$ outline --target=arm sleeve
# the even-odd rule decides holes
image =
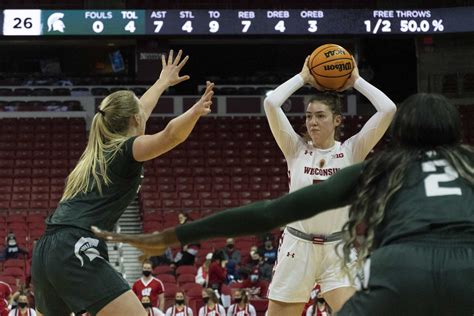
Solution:
[[[281,108],[282,105],[293,93],[304,85],[303,79],[300,75],[296,75],[275,89],[264,101],[264,108],[269,124],[272,133],[278,145],[286,158],[292,156],[295,150],[295,144],[299,141],[300,137],[294,130],[285,114]]]
[[[358,78],[353,87],[366,97],[373,105],[377,111],[366,123],[358,133],[345,142],[351,143],[354,162],[359,162],[365,159],[368,154],[382,137],[390,125],[396,110],[396,105],[381,91],[366,81],[362,78]]]
[[[191,308],[187,307],[188,312],[188,316],[193,316],[193,312]]]
[[[274,200],[260,201],[240,207],[229,209],[201,219],[176,227],[176,234],[180,242],[186,243],[199,240],[225,236],[229,237],[262,233],[291,222],[311,217],[324,211],[350,204],[355,191],[359,176],[363,167],[361,163],[343,169],[327,180],[318,184],[312,185],[286,195]],[[298,212],[293,212],[289,210],[298,210]]]
[[[254,306],[249,304],[249,310],[250,316],[256,316],[256,311]]]

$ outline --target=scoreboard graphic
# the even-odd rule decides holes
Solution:
[[[428,34],[474,32],[474,7],[445,8],[412,10],[374,10],[364,9],[342,10],[333,9],[323,10],[126,10],[4,10],[0,22],[3,27],[1,35],[6,36],[73,36],[90,35],[94,36],[115,35],[135,36],[141,35],[283,35],[352,34],[356,35],[397,34]]]

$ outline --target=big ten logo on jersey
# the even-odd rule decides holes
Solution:
[[[148,288],[144,288],[141,292],[142,296],[150,296],[152,291],[152,288],[146,287]]]
[[[340,158],[344,158],[344,153],[335,153],[337,154],[333,154],[332,157],[334,159]]]

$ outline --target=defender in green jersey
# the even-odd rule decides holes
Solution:
[[[35,296],[38,314],[48,316],[65,316],[87,310],[91,315],[110,316],[146,315],[144,308],[120,274],[109,264],[106,243],[90,231],[91,224],[111,230],[130,202],[136,197],[143,175],[143,162],[154,158],[172,149],[187,138],[200,117],[210,112],[213,84],[209,82],[203,96],[191,109],[173,120],[159,133],[152,135],[144,135],[146,122],[163,92],[169,87],[188,79],[188,76],[180,76],[179,72],[185,64],[188,58],[181,59],[182,51],[174,58],[171,50],[168,60],[163,56],[162,63],[163,68],[157,81],[139,100],[131,91],[118,91],[106,97],[102,102],[97,113],[93,119],[87,146],[77,165],[68,177],[63,197],[54,213],[48,218],[46,231],[34,249],[32,267],[32,279],[35,289]]]
[[[304,188],[272,201],[264,201],[221,212],[206,218],[158,233],[145,235],[125,235],[97,232],[101,236],[111,240],[129,242],[150,255],[160,253],[170,245],[223,236],[233,236],[263,232],[290,222],[310,217],[329,209],[351,204],[349,219],[345,226],[344,249],[344,262],[350,262],[350,250],[355,246],[359,251],[358,268],[365,273],[363,288],[347,301],[337,315],[392,316],[426,316],[445,315],[474,316],[474,148],[461,144],[461,122],[456,109],[443,97],[430,94],[417,94],[407,99],[399,108],[392,125],[392,146],[366,162],[343,169],[323,183]],[[299,212],[287,212],[290,208]]]

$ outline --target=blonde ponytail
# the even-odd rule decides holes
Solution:
[[[76,166],[68,176],[65,189],[62,197],[61,202],[71,199],[80,193],[85,193],[96,187],[101,195],[104,185],[108,186],[111,182],[107,174],[107,168],[109,163],[113,160],[123,144],[128,139],[128,135],[130,124],[130,118],[134,115],[139,113],[139,102],[135,95],[129,91],[117,91],[104,98],[100,105],[98,113],[94,116],[89,134],[88,143]]]

